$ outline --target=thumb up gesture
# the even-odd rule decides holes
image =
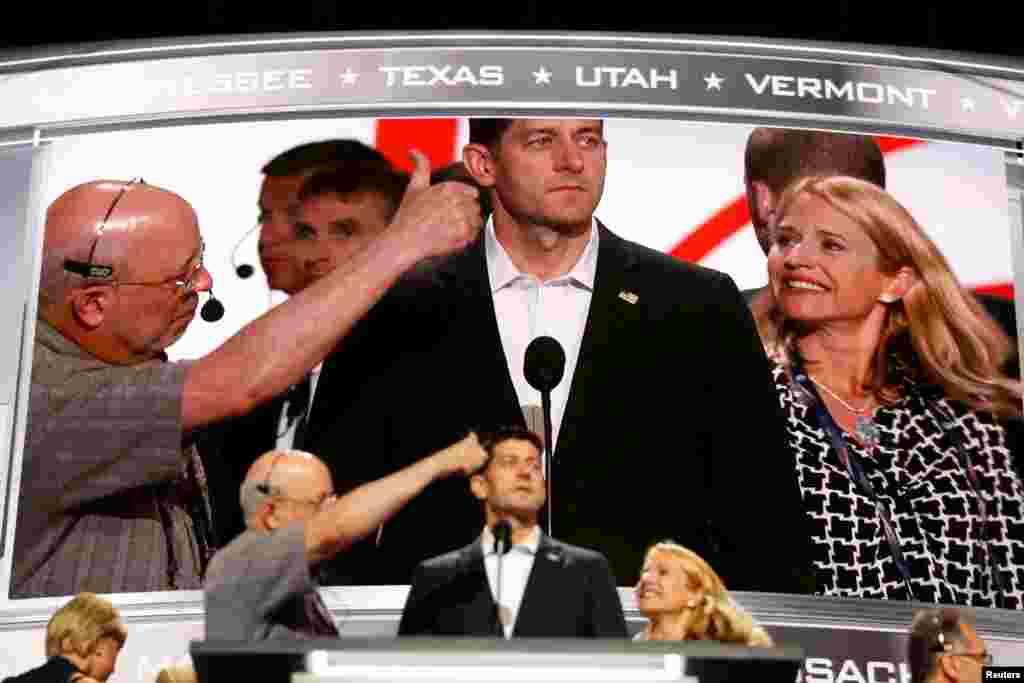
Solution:
[[[431,165],[427,157],[415,149],[411,154],[415,161],[415,167],[400,205],[391,223],[391,228],[397,236],[408,243],[408,247],[417,252],[420,258],[443,255],[463,248],[475,239],[482,222],[477,189],[460,182],[446,182],[430,186]]]

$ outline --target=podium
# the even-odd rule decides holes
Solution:
[[[682,681],[692,683],[708,683],[748,681],[794,683],[804,656],[799,647],[751,648],[707,642],[640,642],[625,640],[557,639],[390,638],[246,642],[194,641],[190,650],[200,683],[249,679],[269,683],[350,683],[431,681],[559,683],[565,681],[637,682],[642,681]]]

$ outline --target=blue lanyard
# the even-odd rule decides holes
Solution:
[[[848,449],[838,426],[826,408],[813,384],[800,366],[794,365],[794,380],[814,399],[813,410],[818,423],[826,432],[840,460],[846,468],[849,477],[863,495],[872,502],[877,512],[894,563],[902,578],[911,600],[917,600],[912,584],[910,568],[904,554],[887,507],[878,497],[873,486],[866,475],[859,457]]]

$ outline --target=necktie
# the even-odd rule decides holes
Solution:
[[[287,416],[289,424],[297,419],[293,441],[293,448],[300,450],[304,449],[311,395],[311,377],[308,372],[301,381],[291,387],[289,391],[287,411]]]

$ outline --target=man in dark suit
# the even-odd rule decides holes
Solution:
[[[474,496],[482,502],[486,527],[477,542],[418,565],[399,627],[399,635],[445,635],[526,637],[627,637],[623,611],[607,561],[600,553],[560,542],[542,533],[537,518],[546,497],[542,461],[543,443],[537,435],[521,427],[496,431],[484,444],[489,456],[482,469],[472,476],[469,485]],[[510,539],[492,531],[501,522],[508,524]]]
[[[299,242],[294,231],[294,221],[299,208],[299,193],[306,180],[315,172],[332,169],[348,164],[376,164],[388,169],[391,165],[380,152],[356,139],[332,139],[303,144],[280,153],[264,165],[261,171],[264,176],[258,197],[259,259],[270,288],[291,295],[300,291],[308,284]]]
[[[626,241],[593,218],[604,187],[607,145],[600,120],[472,119],[464,159],[471,174],[490,194],[493,213],[481,236],[463,252],[413,269],[355,328],[326,363],[311,417],[308,446],[323,455],[342,491],[400,467],[403,462],[468,430],[534,423],[541,397],[523,378],[524,350],[534,336],[553,335],[566,350],[565,375],[552,394],[554,456],[551,513],[554,536],[576,545],[600,549],[607,556],[619,586],[634,584],[646,546],[662,538],[673,537],[707,557],[734,590],[801,591],[798,575],[809,563],[801,534],[804,518],[764,353],[746,305],[730,277]],[[444,491],[445,481],[388,523],[372,541],[334,566],[331,583],[404,584],[419,561],[470,542],[479,534],[471,501]]]
[[[407,178],[395,171],[380,153],[357,140],[327,140],[301,145],[278,155],[263,167],[264,178],[259,195],[260,260],[270,288],[294,296],[350,258],[388,225],[399,205]],[[318,366],[284,393],[243,416],[223,423],[205,433],[200,441],[215,503],[214,512],[217,540],[224,545],[246,528],[239,511],[239,488],[250,465],[262,454],[274,449],[300,447],[308,409],[317,384]]]

